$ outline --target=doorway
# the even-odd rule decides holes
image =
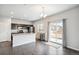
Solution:
[[[49,23],[49,29],[48,33],[49,31],[48,41],[51,42],[56,43],[62,45],[63,45],[63,20],[60,21],[50,22]]]

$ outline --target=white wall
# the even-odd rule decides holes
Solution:
[[[9,18],[4,17],[0,17],[0,42],[6,41],[10,41],[11,37],[11,19]]]
[[[11,23],[23,24],[32,24],[32,22],[26,20],[20,19],[11,19]]]
[[[47,19],[43,20],[44,25],[45,37],[47,41],[48,37],[48,31],[47,33],[48,29],[48,22],[52,22],[58,20],[66,19],[65,24],[66,27],[65,28],[66,32],[63,34],[65,34],[65,38],[62,40],[65,40],[66,46],[68,47],[79,51],[79,7],[76,7],[70,10],[68,10],[64,12],[56,14],[46,18]],[[39,21],[35,22],[35,24],[34,22],[35,26],[39,23],[41,22]]]

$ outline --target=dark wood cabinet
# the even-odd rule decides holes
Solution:
[[[12,23],[11,25],[11,29],[14,30],[18,30],[19,27],[21,29],[17,32],[23,33],[24,30],[27,30],[27,33],[34,33],[35,31],[35,27],[33,25],[21,24]]]
[[[45,33],[40,33],[40,39],[41,41],[45,41]]]

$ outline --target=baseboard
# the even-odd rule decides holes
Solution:
[[[10,41],[0,41],[0,43],[7,42],[12,42]]]
[[[74,48],[69,46],[65,47],[67,48],[75,51],[78,51],[79,53],[79,49]]]
[[[0,42],[7,42],[5,41],[9,42],[12,40],[10,39],[6,39],[8,40],[0,40]]]

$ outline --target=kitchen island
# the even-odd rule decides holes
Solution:
[[[12,43],[12,47],[15,47],[21,45],[30,43],[35,42],[35,33],[15,33],[17,34],[12,34],[12,40],[11,38]]]

